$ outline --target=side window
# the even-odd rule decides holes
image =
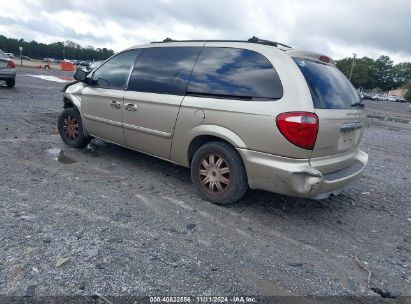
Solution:
[[[200,47],[166,47],[164,48],[151,48],[143,49],[135,66],[128,85],[128,90],[133,91],[157,93],[162,94],[185,95],[188,82],[191,73],[195,62],[201,49]]]
[[[195,65],[186,94],[205,96],[238,99],[253,100],[280,99],[283,95],[283,88],[279,77],[276,71],[270,62],[262,55],[256,52],[250,50],[231,48],[204,47]]]
[[[134,63],[135,59],[139,52],[139,50],[130,50],[120,53],[112,58],[97,69],[93,74],[91,84],[100,87],[110,89],[124,89],[132,66]]]

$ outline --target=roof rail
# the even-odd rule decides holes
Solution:
[[[260,39],[257,37],[253,36],[253,37],[247,40],[175,40],[167,37],[167,38],[162,41],[158,42],[150,42],[153,43],[158,43],[179,42],[229,42],[254,43],[272,46],[276,47],[281,46],[287,48],[291,48],[293,47],[278,42],[267,40]]]
[[[288,48],[293,48],[290,46],[286,45],[282,43],[277,42],[268,40],[260,39],[257,37],[253,36],[252,38],[248,39],[248,42],[252,43],[256,43],[268,45],[277,46],[275,47],[282,46]]]

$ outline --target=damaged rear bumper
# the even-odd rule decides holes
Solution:
[[[306,198],[321,199],[327,198],[331,194],[338,194],[359,178],[362,174],[363,170],[367,163],[368,159],[368,155],[360,150],[358,150],[351,154],[342,161],[340,156],[326,161],[334,165],[340,162],[340,168],[333,166],[339,169],[329,172],[325,168],[330,168],[330,165],[325,166],[323,160],[315,160],[310,163],[310,159],[294,159],[243,149],[238,149],[245,165],[248,178],[248,182],[251,189],[260,189],[282,194],[287,195]],[[345,166],[341,168],[341,163]]]

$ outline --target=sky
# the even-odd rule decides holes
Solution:
[[[407,61],[411,63],[411,0],[219,0],[124,0],[120,1],[106,0],[67,0],[63,1],[49,0],[0,0],[0,34],[7,37],[47,43],[70,40],[84,46],[104,47],[118,51],[132,46],[154,41],[160,41],[168,37],[175,39],[247,39],[253,36],[284,43],[295,48],[318,52],[339,59],[353,56],[354,52],[359,57],[367,56],[376,59],[382,54],[390,56],[395,63]]]

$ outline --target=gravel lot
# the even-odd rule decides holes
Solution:
[[[130,295],[234,295],[374,295],[411,296],[411,198],[411,124],[369,119],[362,147],[371,157],[363,178],[346,194],[320,202],[283,196],[261,191],[250,191],[241,202],[227,207],[220,207],[201,201],[191,184],[189,170],[152,157],[99,141],[94,141],[90,149],[77,150],[64,145],[56,131],[57,117],[62,108],[62,83],[52,82],[26,75],[31,74],[71,76],[60,72],[20,68],[15,89],[0,88],[0,294],[14,296],[92,295],[96,292],[107,296]],[[392,109],[402,105],[394,103]]]

